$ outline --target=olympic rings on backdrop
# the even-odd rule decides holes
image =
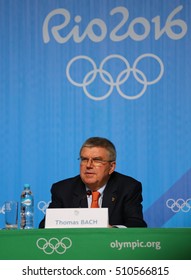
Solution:
[[[176,200],[175,200],[171,198],[166,201],[166,206],[172,210],[172,211],[176,213],[180,211],[185,212],[189,212],[191,208],[191,198],[190,198],[186,200],[185,200],[181,198],[180,198]]]
[[[37,206],[39,210],[43,212],[45,214],[46,213],[46,209],[48,208],[50,202],[46,203],[48,202],[43,201],[39,201]]]
[[[90,99],[97,100],[103,100],[110,96],[112,92],[114,87],[116,87],[117,91],[123,98],[128,99],[137,99],[142,96],[145,92],[148,86],[156,83],[160,80],[163,75],[164,71],[164,66],[162,60],[158,56],[151,53],[147,53],[139,56],[134,62],[132,68],[127,59],[120,55],[114,54],[110,55],[103,59],[98,68],[97,68],[96,64],[93,59],[87,56],[81,55],[75,57],[71,59],[67,65],[66,70],[66,75],[70,83],[78,87],[82,87],[85,93]],[[148,80],[148,79],[141,69],[138,68],[140,61],[146,58],[151,58],[157,61],[160,67],[160,71],[157,77],[152,80]],[[82,82],[78,82],[74,80],[71,76],[71,66],[74,66],[75,62],[79,61],[79,60],[83,61],[84,60],[89,62],[92,68],[92,70],[85,74]],[[97,76],[98,73],[104,83],[109,86],[109,90],[103,95],[99,97],[94,96],[88,91],[87,86],[94,82],[94,81]],[[137,82],[143,85],[143,87],[141,91],[133,96],[134,95],[128,95],[123,92],[120,87],[123,84],[127,81],[132,71],[133,75]],[[108,71],[104,69],[105,64],[113,59],[116,59],[120,61],[125,64],[125,69],[118,74],[116,81]]]

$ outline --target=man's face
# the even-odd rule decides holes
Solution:
[[[93,190],[97,190],[106,184],[111,174],[114,170],[116,165],[116,161],[110,162],[109,155],[108,151],[104,148],[100,147],[84,147],[81,152],[81,154],[80,175],[83,182],[93,191]]]

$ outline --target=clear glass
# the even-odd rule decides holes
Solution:
[[[17,229],[18,227],[18,202],[14,201],[6,201],[5,204],[5,228],[8,229]]]

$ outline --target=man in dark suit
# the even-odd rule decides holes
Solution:
[[[99,202],[98,200],[99,207],[104,207],[108,208],[109,214],[109,227],[147,227],[147,225],[143,218],[142,207],[142,186],[140,182],[131,177],[119,173],[115,171],[116,163],[116,150],[114,144],[107,139],[99,137],[93,137],[86,140],[82,146],[80,152],[80,175],[75,177],[63,180],[54,184],[51,189],[52,200],[48,208],[86,208],[91,207],[93,192],[99,192]],[[39,228],[43,228],[45,223],[45,218],[39,223]]]

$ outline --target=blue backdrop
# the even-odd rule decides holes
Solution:
[[[0,0],[0,7],[0,178],[0,227],[4,227],[4,201],[10,199],[19,200],[24,183],[30,183],[35,199],[35,227],[37,227],[50,200],[50,188],[53,182],[78,174],[79,170],[78,156],[81,145],[88,137],[95,136],[107,137],[115,144],[118,152],[117,159],[117,171],[134,177],[142,182],[144,201],[143,205],[145,218],[150,227],[191,227],[191,91],[191,1],[183,0],[107,0],[56,0]]]

